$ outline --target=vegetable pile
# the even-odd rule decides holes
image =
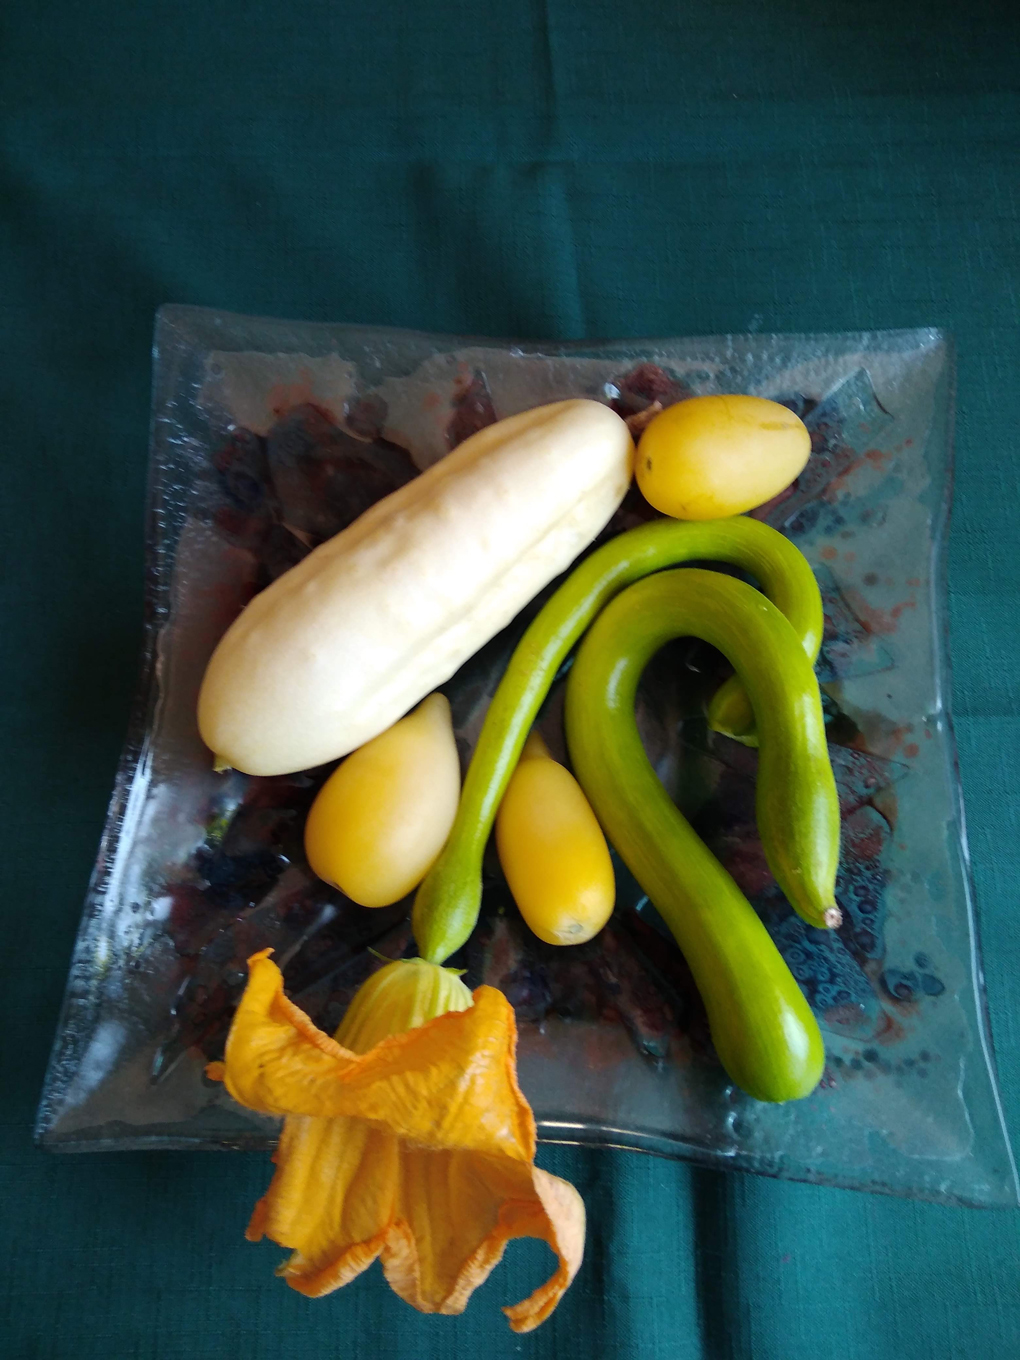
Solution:
[[[454,1035],[452,1012],[476,1012],[488,990],[452,989],[443,965],[470,939],[481,908],[483,858],[493,832],[503,873],[524,924],[550,946],[583,945],[606,926],[616,901],[611,846],[652,901],[682,950],[705,1004],[715,1048],[732,1081],[756,1099],[777,1102],[809,1096],[822,1075],[825,1049],[811,1008],[747,898],[677,809],[650,765],[634,720],[637,685],[649,661],[673,638],[698,637],[722,653],[736,671],[707,706],[709,725],[759,750],[756,817],[768,865],[795,910],[814,928],[840,924],[834,893],[841,828],[814,663],[822,637],[822,603],[812,569],[786,537],[742,513],[782,493],[807,463],[811,438],[795,413],[765,399],[733,395],[680,400],[643,423],[636,452],[627,422],[594,400],[558,402],[486,426],[426,473],[389,494],[258,594],[223,637],[209,664],[199,702],[199,728],[221,767],[279,777],[346,756],[318,792],[303,829],[306,857],[314,872],[365,908],[392,908],[417,887],[411,922],[420,957],[406,976],[412,1011],[371,977],[351,1004],[334,1043],[282,997],[255,1006],[256,963],[222,1063],[209,1068],[241,1102],[287,1119],[275,1183],[307,1184],[309,1158],[318,1184],[338,1175],[351,1147],[383,1124],[435,1158],[470,1155],[471,1129],[438,1114],[440,1064],[400,1078],[404,1113],[388,1101],[313,1094],[321,1081],[357,1081],[355,1051],[384,1070],[394,1036],[427,1031]],[[284,1274],[307,1294],[338,1287],[380,1254],[396,1292],[426,1311],[459,1312],[479,1278],[458,1268],[444,1287],[423,1288],[429,1266],[399,1225],[429,1211],[426,1196],[395,1219],[384,1214],[373,1241],[335,1243],[310,1226],[311,1205],[271,1229],[268,1208],[254,1225],[296,1251]],[[492,699],[462,785],[448,700],[435,689],[594,542],[627,493],[633,470],[646,501],[667,516],[619,534],[580,561],[532,619]],[[524,1331],[545,1317],[581,1262],[572,1187],[556,1191],[535,1180],[536,1211],[518,1231],[546,1237],[562,1263],[548,1296],[510,1321]],[[533,726],[557,676],[580,642],[567,682],[564,735],[572,771],[555,760]],[[463,1099],[485,1069],[485,1038],[461,1077]],[[725,572],[684,563],[717,563],[753,579],[756,587]],[[533,1162],[533,1135],[509,1155]],[[474,1251],[494,1230],[478,1221]]]

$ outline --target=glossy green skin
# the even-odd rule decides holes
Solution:
[[[685,561],[708,560],[727,563],[747,571],[788,618],[800,638],[813,629],[820,637],[821,601],[812,571],[800,552],[778,532],[757,521],[741,516],[723,521],[685,522],[664,519],[623,533],[593,553],[574,570],[532,622],[513,655],[490,706],[465,780],[455,823],[441,855],[417,891],[412,923],[421,956],[440,964],[465,943],[474,927],[480,910],[482,857],[502,798],[534,720],[563,661],[602,608],[624,588],[646,576]]]
[[[735,675],[724,682],[708,704],[706,715],[710,728],[752,747],[759,745],[753,708],[739,676]],[[813,665],[817,658],[823,637],[824,619],[821,597],[817,589],[811,592],[799,591],[791,609],[782,609],[799,635],[804,651]]]
[[[755,747],[759,744],[753,708],[739,676],[735,675],[724,682],[708,704],[706,714],[709,726],[715,731],[732,738],[748,746]],[[806,654],[813,665],[818,655],[822,636],[823,620],[821,602],[819,597],[817,613],[817,627],[814,619],[801,632],[801,640]]]
[[[647,759],[636,725],[634,710],[637,684],[648,661],[668,640],[694,635],[721,649],[736,667],[759,717],[758,819],[769,827],[772,841],[806,842],[802,853],[810,859],[817,837],[838,839],[838,805],[826,748],[818,689],[810,662],[787,620],[762,594],[729,576],[693,569],[662,573],[629,587],[600,614],[581,646],[568,681],[565,712],[567,740],[575,773],[612,843],[665,920],[687,959],[707,1009],[715,1048],[730,1077],[747,1093],[763,1101],[779,1102],[808,1095],[818,1083],[824,1066],[824,1047],[818,1026],[797,984],[750,903],[673,804]]]

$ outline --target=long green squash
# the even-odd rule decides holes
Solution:
[[[758,821],[772,866],[789,895],[793,889],[820,914],[831,905],[839,831],[839,809],[827,754],[819,693],[811,665],[789,623],[779,610],[755,589],[719,573],[693,569],[662,573],[631,586],[606,608],[585,637],[568,680],[565,713],[568,745],[575,772],[609,839],[662,915],[686,957],[707,1009],[715,1048],[727,1072],[740,1087],[760,1100],[783,1101],[808,1095],[821,1077],[825,1052],[816,1022],[797,984],[754,910],[732,879],[675,807],[647,759],[634,717],[635,693],[642,671],[655,652],[676,636],[698,636],[724,652],[733,663],[753,704],[759,732]]]

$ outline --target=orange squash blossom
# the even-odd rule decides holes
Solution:
[[[394,1010],[396,1032],[386,1033],[383,992],[369,996],[370,978],[348,1012],[349,1017],[362,995],[377,1011],[350,1031],[375,1042],[362,1053],[345,1047],[318,1029],[283,993],[282,975],[265,950],[249,959],[249,980],[227,1041],[225,1061],[208,1069],[243,1106],[285,1119],[271,1186],[256,1206],[246,1233],[251,1241],[267,1235],[292,1251],[278,1271],[295,1290],[314,1298],[349,1283],[379,1257],[388,1283],[400,1297],[422,1312],[457,1314],[499,1261],[508,1240],[529,1235],[546,1241],[558,1258],[557,1270],[527,1300],[504,1309],[515,1332],[528,1332],[549,1317],[582,1262],[585,1228],[584,1204],[572,1185],[535,1167],[535,1122],[516,1079],[514,1010],[499,991],[485,985],[454,1000],[422,970],[450,971],[415,959],[384,968],[389,991],[446,996],[434,1003],[446,1012],[406,1029],[415,1007]]]

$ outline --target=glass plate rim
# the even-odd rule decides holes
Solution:
[[[265,1145],[258,1135],[217,1140],[144,1134],[79,1142],[50,1138],[53,1096],[75,1055],[68,1049],[68,1019],[76,1006],[74,972],[82,936],[90,916],[101,904],[135,777],[142,762],[160,699],[158,640],[168,609],[169,582],[152,569],[170,537],[160,495],[164,474],[154,455],[165,407],[166,373],[158,373],[159,354],[172,342],[204,344],[213,336],[203,328],[211,325],[221,348],[231,350],[231,328],[267,327],[282,334],[292,326],[328,339],[332,335],[412,339],[446,348],[491,347],[535,357],[562,357],[677,345],[733,348],[741,340],[794,346],[805,341],[851,344],[857,339],[891,352],[923,340],[926,348],[943,347],[947,385],[944,471],[937,509],[933,509],[930,586],[933,676],[939,709],[945,721],[946,749],[958,833],[952,852],[959,859],[967,912],[978,1037],[1012,1177],[1013,1205],[1020,1205],[1020,1186],[1001,1097],[984,977],[980,930],[980,909],[974,885],[952,708],[952,663],[948,608],[948,545],[956,476],[955,423],[957,379],[955,336],[943,327],[928,326],[846,331],[724,332],[694,335],[593,337],[556,340],[455,333],[361,323],[317,321],[230,312],[219,309],[172,303],[159,306],[154,318],[148,469],[144,517],[146,532],[143,625],[136,687],[92,874],[87,888],[34,1129],[36,1145],[55,1152],[146,1150],[235,1150]],[[591,1146],[644,1152],[705,1166],[727,1166],[727,1154],[701,1149],[692,1141],[632,1129],[589,1126],[567,1120],[539,1119],[538,1141],[552,1145]],[[843,1183],[829,1173],[815,1177],[733,1164],[729,1168],[785,1179],[973,1207],[1012,1207],[1005,1201],[991,1202],[950,1194],[930,1194],[879,1184]]]

